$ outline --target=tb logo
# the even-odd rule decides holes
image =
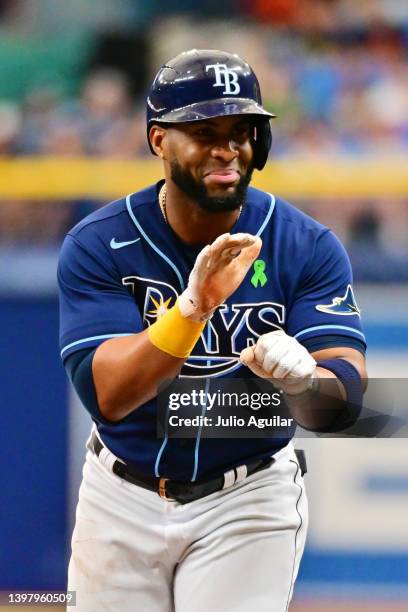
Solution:
[[[209,69],[213,69],[215,74],[215,82],[213,87],[224,87],[223,94],[230,94],[235,95],[240,92],[240,86],[238,82],[238,73],[232,69],[228,68],[226,64],[215,64],[211,65],[206,65],[206,73]]]

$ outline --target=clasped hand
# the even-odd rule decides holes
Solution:
[[[259,377],[273,379],[275,387],[277,383],[283,391],[291,395],[302,393],[310,388],[316,375],[316,362],[306,349],[294,338],[287,335],[282,329],[260,336],[256,344],[243,350],[240,355],[240,361],[249,368]]]

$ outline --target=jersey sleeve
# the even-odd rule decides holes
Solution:
[[[366,347],[365,337],[361,325],[361,315],[354,296],[351,265],[347,254],[342,244],[332,232],[328,230],[317,238],[313,255],[307,267],[288,313],[287,326],[287,333],[294,337],[310,351],[336,346],[349,346],[364,352]]]
[[[142,318],[133,297],[122,284],[120,277],[113,263],[96,252],[90,252],[73,235],[68,235],[63,244],[60,255],[57,275],[58,279],[60,302],[60,348],[63,361],[74,351],[97,346],[109,338],[134,334],[143,330]]]

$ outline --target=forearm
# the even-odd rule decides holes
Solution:
[[[317,365],[312,378],[313,384],[311,389],[305,393],[288,399],[289,408],[297,422],[305,428],[325,432],[335,432],[349,428],[359,418],[363,401],[363,395],[366,388],[367,376],[364,355],[352,349],[344,348],[340,350],[327,349],[318,353],[314,353],[314,357],[318,359]],[[290,392],[290,388],[285,390]]]
[[[343,411],[347,409],[346,396],[346,391],[343,385],[332,372],[323,368],[317,367],[315,372],[315,376],[312,387],[306,392],[296,395],[291,395],[285,392],[285,400],[291,415],[300,426],[306,429],[315,430],[323,430],[328,428],[340,418]]]
[[[173,356],[155,347],[151,342],[148,335],[148,329],[135,335],[110,339],[99,346],[95,353],[92,364],[92,371],[100,412],[107,420],[115,422],[125,417],[157,394],[159,384],[164,380],[174,378],[180,371],[185,359]]]
[[[287,406],[291,414],[298,424],[307,429],[315,430],[338,431],[350,426],[359,416],[367,374],[364,355],[355,349],[347,347],[336,347],[319,350],[311,354],[292,337],[279,330],[261,336],[254,347],[249,347],[243,350],[240,356],[241,362],[248,366],[255,375],[269,379],[284,392]]]

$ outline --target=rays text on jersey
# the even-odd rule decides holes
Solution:
[[[259,336],[270,331],[283,328],[285,321],[285,308],[283,304],[272,302],[247,302],[241,303],[223,304],[216,310],[206,326],[192,353],[183,366],[180,377],[214,377],[227,374],[241,367],[239,356],[243,349],[256,342]],[[168,283],[149,278],[137,276],[128,276],[121,279],[123,284],[128,287],[134,297],[143,316],[144,325],[149,326],[174,305],[178,297],[176,289]]]

